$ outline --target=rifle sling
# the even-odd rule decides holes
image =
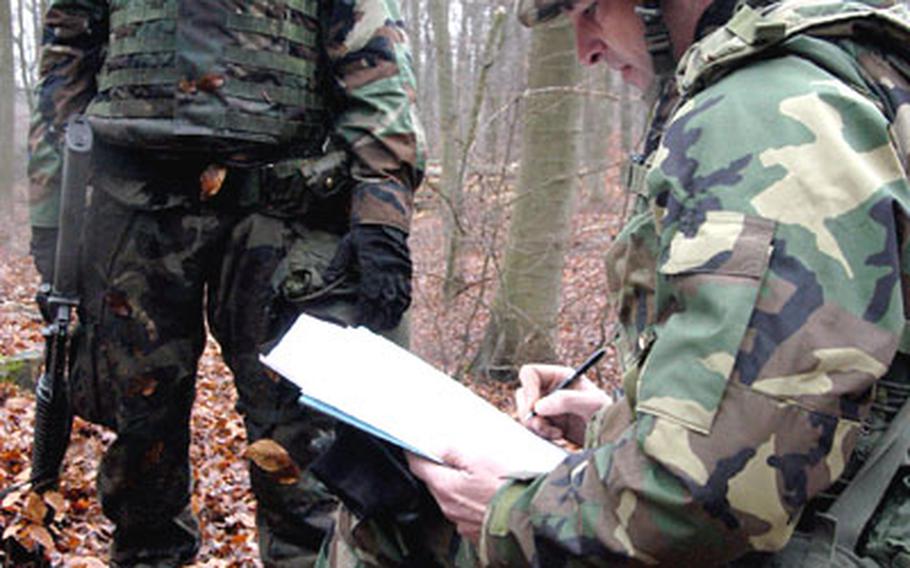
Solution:
[[[903,403],[900,411],[893,419],[889,427],[864,465],[831,507],[826,513],[837,521],[836,543],[854,551],[864,528],[870,520],[899,468],[908,463],[907,458],[910,447],[910,399]]]

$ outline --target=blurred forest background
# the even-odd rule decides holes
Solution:
[[[516,22],[511,0],[400,0],[411,38],[421,112],[429,147],[428,175],[417,195],[417,210],[409,242],[415,259],[414,303],[411,312],[412,350],[509,412],[516,367],[528,361],[559,361],[575,365],[611,336],[611,320],[605,296],[604,253],[620,226],[627,200],[618,185],[621,164],[640,139],[645,110],[639,96],[604,66],[585,70],[575,62],[573,34],[567,25],[526,31]],[[28,255],[26,144],[29,111],[33,107],[41,17],[48,0],[0,0],[0,488],[28,477],[33,398],[30,391],[42,345],[40,317],[32,301],[38,280]],[[193,426],[194,505],[202,521],[206,540],[197,566],[255,566],[254,504],[248,490],[242,425],[233,410],[234,396],[230,374],[220,362],[217,345],[211,342],[203,358]],[[101,515],[94,493],[95,466],[110,433],[77,420],[61,490],[65,508],[48,533],[31,519],[41,510],[22,493],[13,493],[0,504],[0,528],[4,539],[25,546],[48,545],[60,565],[104,566],[111,527]],[[593,374],[606,386],[617,381],[612,352]]]

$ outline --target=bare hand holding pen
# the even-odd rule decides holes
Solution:
[[[591,381],[581,375],[562,388],[557,388],[568,377],[572,376],[577,370],[564,366],[535,364],[522,366],[519,375],[521,386],[515,393],[518,415],[525,426],[542,437],[553,440],[562,438],[579,445],[583,444],[586,426],[591,417],[604,406],[613,402],[608,394]]]
[[[579,445],[583,443],[587,421],[603,406],[611,403],[611,397],[582,375],[603,356],[597,352],[577,369],[563,366],[535,364],[523,366],[518,374],[522,385],[516,392],[517,411],[525,426],[549,439],[563,438]],[[409,453],[406,454],[411,471],[425,483],[446,517],[455,524],[459,533],[476,543],[480,536],[484,516],[488,504],[513,470],[510,464],[498,461],[495,456],[473,456],[453,447],[442,456],[447,465],[440,465]]]

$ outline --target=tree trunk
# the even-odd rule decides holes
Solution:
[[[25,0],[19,0],[17,7],[17,15],[18,33],[15,37],[15,42],[17,47],[20,73],[20,79],[22,84],[22,88],[26,95],[26,100],[30,112],[33,108],[33,83],[30,71],[28,47],[26,38],[25,19],[26,4]]]
[[[440,122],[440,135],[442,139],[442,158],[441,191],[444,202],[444,229],[446,248],[444,291],[447,298],[453,296],[453,291],[461,287],[461,277],[456,268],[460,245],[461,230],[459,224],[463,199],[463,191],[458,176],[458,134],[459,128],[455,97],[449,28],[449,6],[447,0],[430,0],[430,15],[432,19],[435,39],[438,98]]]
[[[619,108],[620,116],[621,144],[624,155],[631,153],[634,149],[636,133],[636,126],[632,115],[633,111],[631,101],[631,86],[625,82],[621,82],[621,90]]]
[[[482,108],[490,71],[501,49],[503,40],[503,25],[508,13],[505,9],[500,7],[493,12],[491,26],[483,47],[478,74],[472,98],[472,104],[468,117],[467,133],[464,139],[458,174],[459,185],[463,184],[466,175],[470,152],[476,141],[478,124]]]
[[[40,52],[40,48],[42,40],[42,35],[43,31],[42,26],[43,17],[47,7],[47,0],[33,0],[32,5],[32,29],[33,33],[36,58]]]
[[[0,145],[3,149],[0,153],[0,209],[6,217],[12,209],[14,180],[15,116],[15,102],[16,98],[15,87],[15,76],[13,54],[11,0],[0,0]]]
[[[585,73],[591,92],[584,100],[583,123],[589,127],[581,134],[584,145],[584,157],[580,168],[587,173],[582,181],[584,189],[584,197],[594,203],[602,202],[605,197],[605,177],[610,157],[610,150],[615,133],[611,116],[614,106],[613,101],[605,95],[610,94],[610,72],[605,66],[586,69]]]
[[[411,0],[408,4],[408,33],[411,46],[413,65],[413,71],[419,83],[422,78],[421,72],[422,66],[423,51],[422,34],[420,0]]]
[[[526,119],[516,200],[506,245],[500,285],[493,303],[491,318],[472,370],[500,380],[514,378],[518,365],[532,361],[552,361],[555,357],[554,341],[561,291],[562,275],[577,182],[576,177],[579,115],[581,106],[579,97],[563,92],[578,83],[580,71],[574,56],[573,35],[568,22],[534,29],[529,60],[529,96],[526,101]],[[538,89],[549,89],[535,95]]]
[[[438,157],[441,151],[439,142],[441,129],[438,105],[439,99],[436,78],[433,73],[439,73],[436,52],[436,36],[433,29],[432,17],[424,17],[420,18],[421,26],[421,44],[423,49],[421,74],[418,78],[419,91],[418,96],[423,103],[421,107],[421,116],[426,130],[429,155]],[[425,0],[431,7],[436,2],[441,2],[445,5],[444,0]]]

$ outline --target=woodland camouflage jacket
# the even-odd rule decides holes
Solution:
[[[764,17],[745,11],[689,49],[679,68],[680,101],[666,124],[659,148],[647,159],[637,194],[641,205],[608,256],[609,287],[619,303],[625,339],[618,344],[626,366],[627,401],[611,406],[590,424],[588,446],[545,477],[507,483],[488,510],[480,553],[488,564],[546,566],[624,564],[713,565],[752,551],[774,551],[786,544],[805,504],[842,474],[855,446],[878,382],[900,354],[910,351],[905,332],[910,306],[910,192],[907,176],[910,147],[910,60],[895,51],[910,44],[906,9],[889,3],[826,0],[787,0]]]
[[[295,93],[276,79],[274,71],[287,67],[288,55],[279,63],[273,62],[289,51],[317,63],[330,93],[330,116],[326,134],[336,144],[347,149],[352,158],[349,172],[355,183],[352,198],[351,222],[388,224],[408,231],[412,209],[412,194],[422,179],[425,156],[422,130],[417,117],[415,84],[409,47],[397,2],[386,0],[289,0],[281,2],[150,0],[131,2],[100,0],[52,0],[46,15],[36,105],[30,136],[31,223],[37,227],[56,226],[62,164],[61,143],[63,127],[70,115],[88,110],[90,117],[99,107],[99,93],[105,90],[102,69],[130,77],[133,83],[144,77],[140,95],[169,88],[178,96],[189,92],[186,78],[163,85],[168,69],[156,70],[163,56],[154,55],[128,58],[146,38],[125,36],[136,33],[138,20],[151,18],[152,13],[184,17],[185,11],[220,26],[209,38],[197,31],[189,40],[218,53],[218,47],[210,44],[221,36],[236,44],[223,50],[245,51],[243,63],[263,62],[260,70],[224,65],[211,88],[230,89],[231,69],[266,78],[258,87],[249,74],[235,88],[253,88],[244,105],[279,106],[288,101],[309,100],[310,93]],[[314,54],[303,38],[315,37],[322,48]],[[220,24],[233,18],[244,25],[233,28]],[[191,82],[203,91],[205,76]],[[125,13],[110,17],[117,5]],[[218,141],[211,140],[198,144],[205,148]],[[178,61],[193,54],[178,53]],[[162,47],[152,42],[153,51]],[[120,43],[111,50],[115,38]]]

